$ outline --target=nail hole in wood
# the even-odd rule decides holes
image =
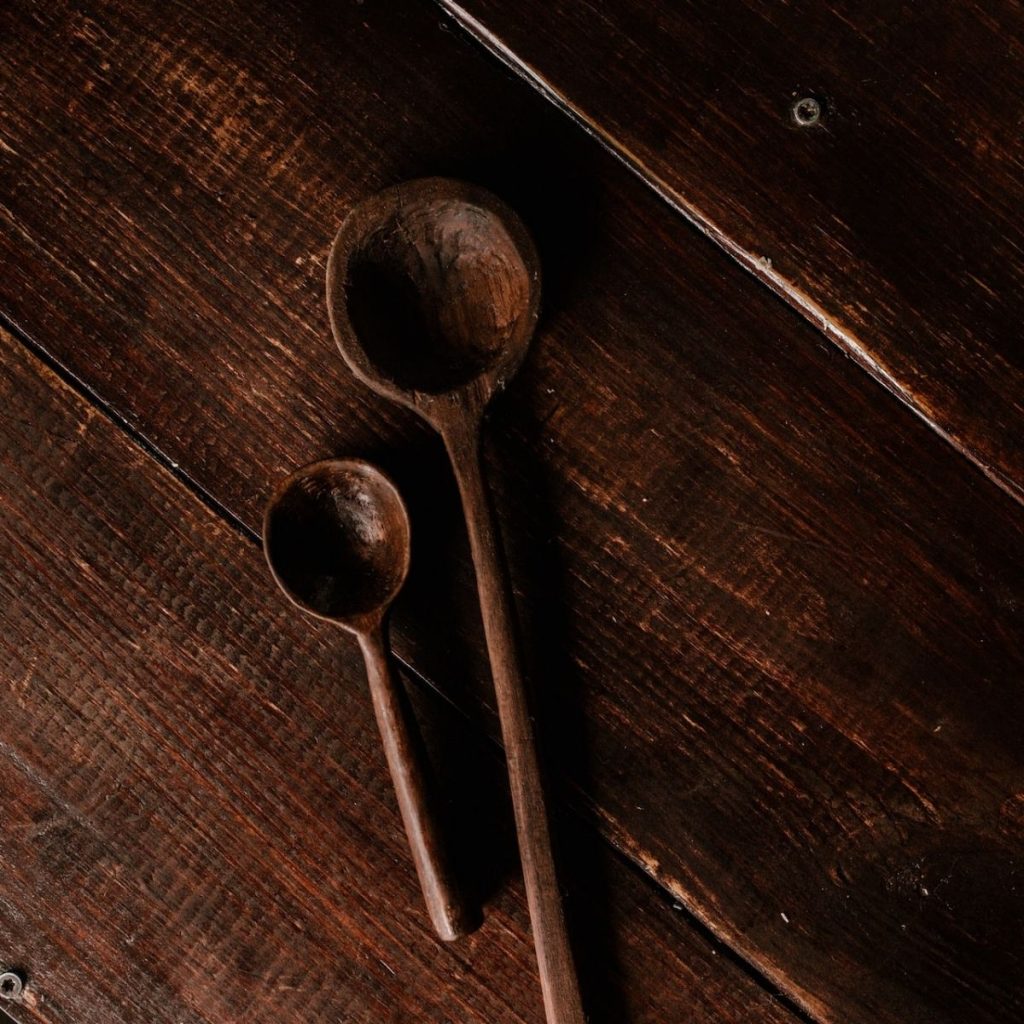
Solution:
[[[20,999],[23,992],[24,984],[22,977],[17,973],[12,971],[8,971],[0,974],[0,998],[11,1001]]]
[[[799,127],[810,127],[816,125],[820,122],[822,114],[822,105],[815,97],[805,97],[796,101],[791,108],[793,120]]]

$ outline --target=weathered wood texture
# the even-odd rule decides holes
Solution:
[[[107,420],[0,331],[0,558],[0,672],[3,689],[0,771],[5,816],[0,838],[0,961],[22,965],[29,977],[24,1005],[9,1008],[18,1019],[60,1024],[279,1024],[318,1021],[351,1024],[520,1024],[542,1021],[531,941],[517,883],[492,903],[483,930],[453,945],[432,938],[400,824],[356,648],[328,624],[308,625],[267,583],[258,545],[225,524]],[[601,906],[586,932],[601,946],[597,1020],[787,1023],[791,1018],[616,855],[589,846],[581,855]],[[504,803],[494,752],[466,746],[466,722],[439,720],[442,703],[434,699],[422,718],[449,732],[477,789],[462,789],[468,853],[477,856]]]
[[[556,766],[611,840],[820,1021],[918,1023],[1015,1021],[1022,1010],[1020,844],[1024,827],[1022,527],[1020,508],[766,291],[665,210],[664,204],[552,109],[419,5],[213,3],[198,8],[127,3],[3,8],[3,60],[18,90],[3,106],[6,204],[0,308],[249,528],[278,476],[313,457],[345,452],[381,458],[411,503],[415,564],[396,618],[395,642],[406,661],[485,724],[494,725],[471,576],[441,448],[424,427],[355,384],[329,339],[323,297],[324,258],[343,211],[371,190],[404,178],[439,172],[480,181],[519,208],[538,241],[547,284],[539,341],[491,421],[491,464],[536,675]]]
[[[928,3],[778,3],[771,0],[691,0],[671,4],[628,0],[440,1],[492,47],[604,139],[646,179],[940,431],[1019,499],[1024,499],[1024,366],[1019,334],[1024,308],[1024,140],[1020,128],[1020,98],[1024,91],[1024,9],[1018,1]],[[816,127],[797,128],[792,104],[806,96],[817,98],[824,111]]]

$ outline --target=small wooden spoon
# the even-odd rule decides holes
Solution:
[[[406,579],[410,558],[410,529],[405,505],[390,479],[371,465],[359,460],[327,460],[307,465],[282,482],[267,505],[263,527],[264,550],[272,574],[285,595],[304,612],[335,623],[355,634],[363,652],[374,708],[398,802],[430,918],[440,938],[449,942],[471,930],[477,922],[468,914],[443,853],[441,835],[425,783],[425,761],[405,695],[392,673],[386,637],[386,614]]]
[[[379,393],[415,410],[442,434],[459,485],[477,577],[479,596],[507,759],[521,855],[548,1024],[584,1024],[579,988],[560,897],[539,760],[515,636],[509,582],[480,460],[480,427],[485,406],[519,368],[536,325],[540,291],[539,266],[534,246],[518,217],[491,193],[459,181],[435,178],[409,182],[374,195],[349,212],[334,241],[327,269],[327,299],[335,339],[354,374]]]

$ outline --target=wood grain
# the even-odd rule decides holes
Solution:
[[[1019,324],[1024,316],[1024,148],[1018,99],[1024,92],[1024,9],[1014,0],[928,4],[865,4],[851,0],[807,5],[754,0],[690,0],[666,5],[627,0],[546,0],[512,4],[494,0],[440,0],[475,35],[598,136],[694,223],[776,291],[1018,500],[1024,498],[1024,402]],[[805,96],[816,100],[822,112],[816,126],[799,128],[793,108]]]
[[[0,903],[0,960],[23,967],[28,980],[22,1005],[6,1004],[17,1019],[59,1024],[278,1024],[309,1021],[522,1024],[542,1021],[529,928],[517,883],[491,903],[487,925],[474,936],[449,945],[433,938],[402,833],[357,650],[327,624],[310,625],[268,586],[259,546],[227,525],[101,415],[0,331],[0,525],[3,710],[0,769],[5,814],[0,846],[5,878]],[[783,1024],[792,1019],[619,858],[584,842],[581,862],[602,903],[591,933],[601,950],[603,1021],[721,1020]],[[494,828],[496,802],[506,814],[494,753],[475,746],[457,717],[445,728],[480,784],[474,805],[459,807],[477,829]],[[424,717],[444,726],[444,706],[434,699]]]
[[[411,504],[415,564],[395,620],[400,656],[486,728],[495,725],[458,503],[439,447],[422,426],[358,388],[333,351],[323,303],[323,261],[343,211],[374,188],[435,172],[479,180],[521,211],[539,244],[547,291],[538,343],[490,423],[491,469],[547,730],[561,737],[554,766],[611,841],[818,1020],[953,1024],[1017,1020],[1021,1008],[1022,667],[1024,538],[1018,507],[790,311],[666,211],[657,198],[527,88],[496,68],[421,5],[234,5],[218,0],[201,8],[96,3],[87,8],[9,6],[3,13],[3,58],[19,93],[4,106],[6,224],[0,308],[237,521],[252,529],[276,478],[311,457],[353,452],[385,463]]]

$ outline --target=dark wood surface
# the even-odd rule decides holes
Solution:
[[[1019,100],[1024,91],[1024,9],[1018,1],[926,3],[777,3],[770,0],[687,0],[681,3],[649,3],[642,0],[440,0],[493,48],[622,155],[644,178],[809,319],[1016,497],[1024,498],[1024,368],[1019,330],[1024,314],[1024,159]],[[797,128],[792,107],[803,97],[816,98],[823,113],[815,127]]]
[[[372,455],[394,473],[413,510],[414,567],[395,619],[399,654],[485,731],[495,727],[471,574],[443,452],[425,428],[355,385],[329,339],[323,297],[324,257],[344,210],[371,190],[404,178],[439,172],[479,180],[519,208],[538,241],[547,284],[538,343],[488,428],[498,501],[556,774],[608,839],[814,1020],[915,1022],[1012,1021],[1021,1016],[1022,827],[1022,525],[1018,506],[820,336],[666,209],[658,197],[422,4],[239,5],[218,2],[192,8],[97,3],[87,10],[13,5],[3,11],[3,61],[19,90],[3,111],[5,221],[0,309],[237,528],[252,535],[274,481],[297,464],[332,453]],[[681,995],[648,1011],[651,1020],[688,1020],[693,993],[658,949],[636,978],[638,1000],[666,979]],[[732,983],[694,966],[712,1002]],[[220,626],[216,637],[240,656],[238,638]],[[611,1007],[609,1020],[639,1020],[630,1007]],[[417,904],[410,873],[405,908]]]
[[[0,332],[0,525],[3,700],[0,777],[4,799],[0,958],[28,975],[23,1004],[6,1004],[16,1019],[61,1024],[217,1024],[340,1021],[353,1024],[522,1024],[542,1021],[530,934],[518,881],[506,881],[490,904],[484,928],[454,944],[437,941],[423,912],[356,648],[328,624],[311,624],[269,588],[259,545],[233,528],[4,332]],[[582,907],[591,957],[603,946],[590,987],[605,1010],[597,1020],[701,1020],[785,1024],[793,1019],[640,875],[583,836],[573,855],[600,906]],[[465,721],[433,698],[418,710],[449,773],[474,783],[458,789],[465,855],[507,866],[514,855],[506,830],[498,842],[491,833],[508,812],[495,752],[474,742]]]

